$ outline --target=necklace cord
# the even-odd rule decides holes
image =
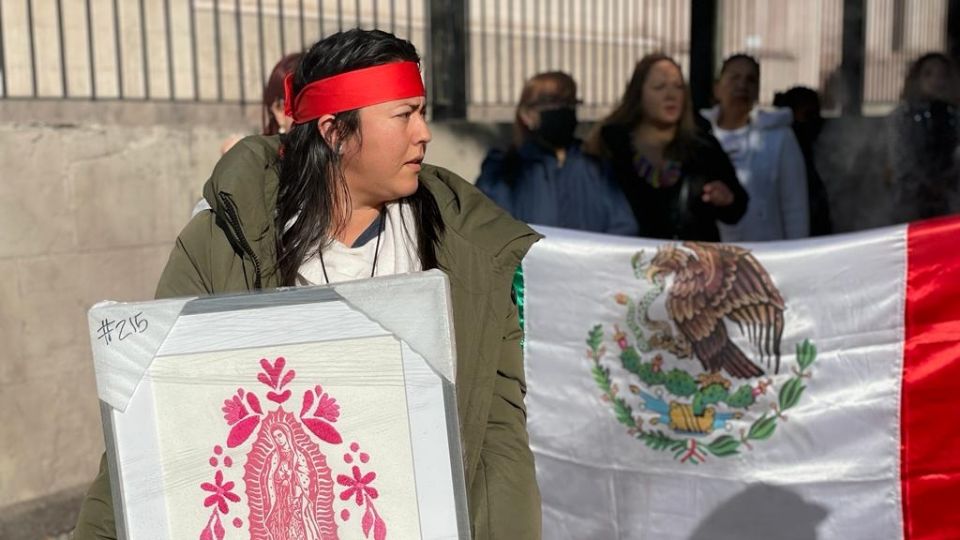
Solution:
[[[381,238],[385,228],[386,212],[386,205],[380,210],[379,219],[378,231],[370,277],[373,278],[375,274],[378,260]],[[323,257],[323,249],[321,248],[319,252],[319,258],[325,282],[325,284],[329,284],[330,282]]]

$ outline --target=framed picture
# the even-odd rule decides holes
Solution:
[[[440,271],[315,287],[283,289],[278,292],[137,303],[100,303],[89,314],[118,532],[122,538],[277,539],[457,539],[469,537],[454,384],[455,365],[448,283]]]

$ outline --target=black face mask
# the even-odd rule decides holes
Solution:
[[[538,128],[532,131],[534,136],[542,145],[552,149],[568,147],[574,141],[574,134],[577,124],[576,110],[570,106],[556,109],[545,110],[540,112],[540,123]]]

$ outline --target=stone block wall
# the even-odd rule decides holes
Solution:
[[[40,538],[39,531],[23,531],[23,504],[52,497],[65,506],[77,500],[57,496],[87,484],[95,475],[103,444],[85,316],[89,306],[102,299],[149,300],[178,229],[188,220],[204,179],[213,165],[226,130],[203,126],[190,128],[38,123],[0,123],[0,288],[0,340],[5,350],[0,366],[0,529],[0,537]],[[21,525],[4,522],[5,507],[9,518],[17,515]]]

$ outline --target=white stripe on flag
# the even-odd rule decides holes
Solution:
[[[871,232],[793,242],[744,245],[767,272],[785,301],[781,370],[775,375],[760,358],[758,348],[727,318],[724,323],[734,345],[768,373],[744,380],[721,371],[731,388],[720,401],[711,401],[706,383],[684,391],[680,379],[695,379],[707,372],[696,358],[679,359],[665,349],[638,351],[639,341],[664,332],[646,321],[628,321],[628,299],[638,305],[655,284],[635,275],[630,260],[642,250],[647,263],[665,243],[543,228],[546,239],[536,244],[524,261],[528,426],[543,498],[544,538],[552,540],[622,539],[845,538],[898,539],[903,537],[899,477],[899,401],[902,355],[906,228],[900,227]],[[645,312],[653,322],[669,320],[665,299],[673,293],[674,276]],[[645,379],[625,367],[622,344],[637,351],[639,362],[647,364]],[[805,370],[798,366],[797,346],[806,341],[816,347],[815,361]],[[600,324],[603,352],[590,358],[588,336]],[[777,414],[787,388],[805,388],[787,411]],[[617,389],[612,401],[593,371],[598,365]],[[744,408],[731,394],[745,384],[756,402]],[[633,420],[616,417],[616,399],[631,409]],[[676,382],[668,384],[648,373],[653,369]],[[690,433],[691,426],[699,426],[705,433]],[[618,329],[626,339],[617,343]]]

